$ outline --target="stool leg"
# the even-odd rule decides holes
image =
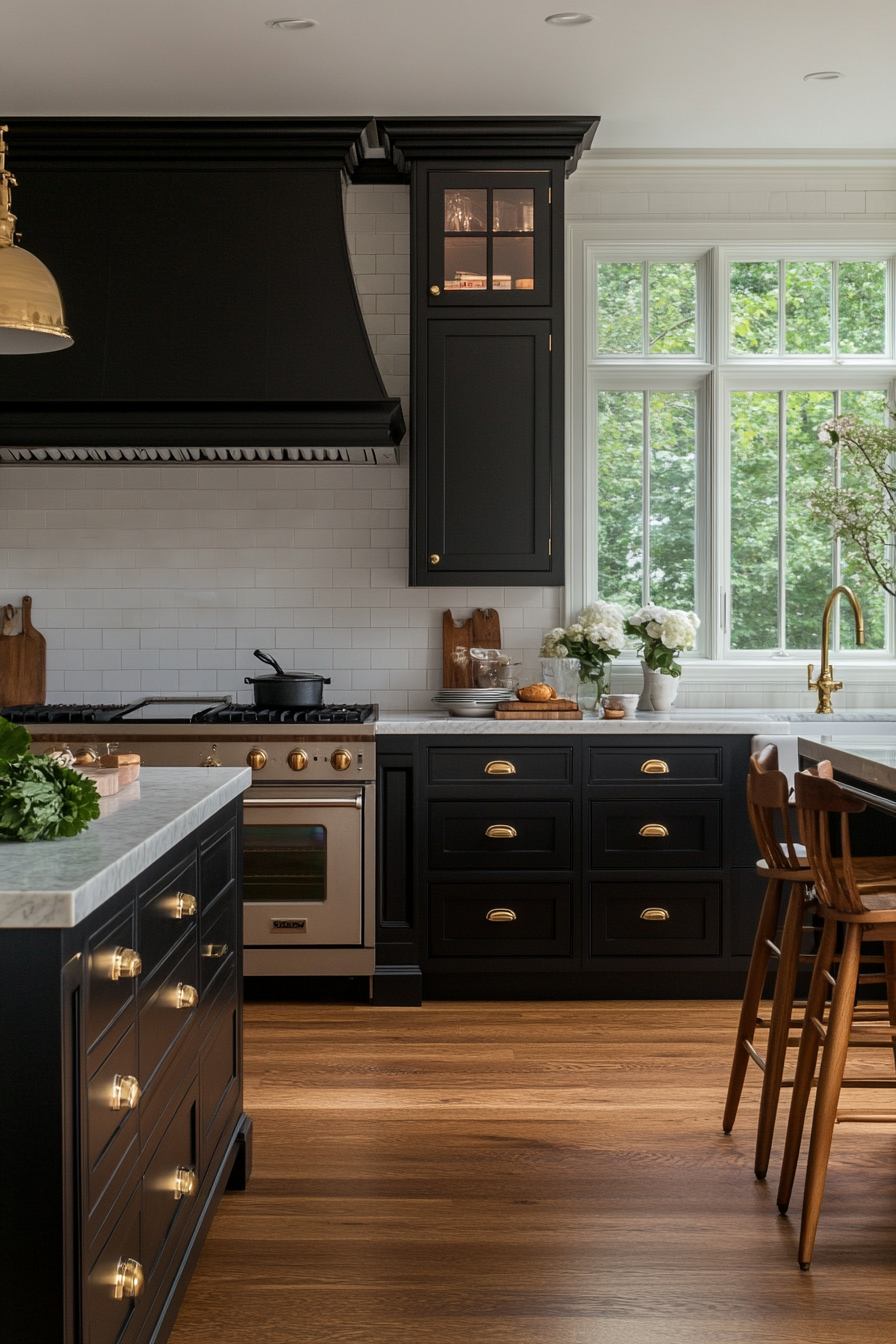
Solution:
[[[749,1060],[743,1041],[752,1042],[756,1028],[756,1019],[771,955],[767,940],[774,940],[777,930],[783,884],[779,879],[769,879],[755,938],[738,1025],[723,1120],[723,1130],[727,1135],[733,1129]]]
[[[846,930],[844,946],[831,1005],[819,1079],[809,1148],[798,1257],[801,1270],[809,1269],[816,1234],[843,1075],[848,1049],[859,969],[862,939],[861,925],[849,924]]]
[[[759,1112],[755,1162],[755,1173],[758,1179],[764,1179],[768,1168],[776,1120],[792,1016],[800,954],[805,901],[805,888],[804,884],[792,883],[790,889],[790,895],[780,949],[781,953],[777,973]]]
[[[885,968],[887,979],[886,987],[888,1008],[888,1017],[891,1027],[896,1028],[896,942],[890,941],[884,941],[883,946],[884,950]],[[894,1053],[896,1059],[896,1039],[894,1039],[893,1047]]]
[[[831,920],[826,920],[817,952],[808,995],[793,1085],[777,1200],[779,1210],[783,1215],[787,1212],[797,1169],[807,1107],[813,1081],[819,1045],[819,1037],[811,1022],[812,1016],[822,1021],[828,986],[824,973],[829,971],[836,948],[836,924]]]

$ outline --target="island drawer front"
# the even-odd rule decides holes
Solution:
[[[595,786],[612,784],[641,785],[653,791],[668,785],[720,785],[723,781],[723,750],[718,747],[663,747],[663,736],[657,736],[656,745],[649,748],[590,746],[588,754],[588,783]]]
[[[720,920],[722,889],[720,882],[699,881],[668,883],[643,882],[595,883],[591,884],[591,955],[596,956],[717,956],[720,951]]]
[[[199,1079],[200,1153],[201,1170],[203,1178],[225,1129],[238,1088],[238,1012],[232,996],[225,995],[223,1006],[209,1033],[200,1055]]]
[[[147,1296],[116,1298],[114,1293],[116,1277],[120,1262],[133,1259],[144,1268],[142,1226],[141,1189],[139,1184],[87,1275],[85,1313],[87,1321],[86,1340],[91,1344],[124,1344],[134,1338],[148,1301]]]
[[[571,952],[572,907],[573,893],[571,884],[565,883],[485,883],[431,884],[429,890],[430,924],[430,955],[434,957],[545,957],[568,956]],[[513,914],[513,918],[489,919],[489,912]]]
[[[720,865],[721,804],[717,801],[657,801],[591,801],[590,867],[595,868],[667,868],[671,867],[714,868]]]
[[[182,938],[190,937],[195,943],[199,918],[199,900],[198,869],[195,857],[191,855],[140,895],[138,903],[138,929],[139,949],[143,962],[143,980],[150,976]],[[190,913],[193,907],[195,901],[195,913]]]
[[[133,1018],[136,995],[140,977],[121,977],[113,979],[115,953],[121,948],[136,950],[135,922],[131,904],[89,938],[87,945],[85,1036],[87,1050],[91,1052],[113,1024],[118,1023],[119,1033]],[[107,1043],[101,1049],[109,1049]]]
[[[433,747],[428,750],[428,776],[430,785],[474,784],[487,786],[537,784],[571,785],[573,778],[573,748],[520,747],[511,749],[504,747]]]
[[[144,1266],[147,1276],[147,1295],[151,1296],[154,1288],[153,1277],[171,1243],[172,1233],[188,1220],[195,1203],[198,1185],[198,1075],[194,1072],[192,1079],[145,1170],[143,1180],[143,1236]],[[193,1172],[197,1189],[175,1198],[178,1171]]]
[[[232,972],[235,965],[236,953],[236,914],[235,903],[231,898],[221,904],[215,905],[209,917],[204,910],[200,932],[199,961],[200,991],[201,998],[204,1003],[212,986],[222,971]]]
[[[572,805],[569,801],[531,802],[505,801],[499,802],[430,802],[430,864],[435,869],[565,869],[571,867],[572,827]]]
[[[120,1079],[136,1078],[139,1086],[137,1038],[137,1029],[132,1025],[107,1057],[99,1064],[87,1085],[87,1216],[93,1220],[109,1184],[138,1135],[139,1098],[132,1108],[122,1098],[119,1109],[113,1109],[116,1082]]]
[[[140,1079],[144,1091],[148,1090],[162,1062],[189,1026],[198,1008],[198,954],[196,944],[191,940],[177,956],[177,949],[160,973],[157,985],[148,987],[149,993],[139,1012],[139,1057]],[[190,988],[195,992],[197,1003],[191,1006],[186,1000]]]
[[[235,878],[236,859],[235,854],[236,832],[230,825],[225,831],[209,838],[203,843],[200,860],[200,875],[203,913],[207,912],[212,905],[226,892]]]

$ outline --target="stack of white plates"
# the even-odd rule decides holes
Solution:
[[[497,704],[501,701],[513,698],[513,691],[506,688],[487,689],[483,688],[442,688],[432,701],[448,710],[449,715],[457,717],[487,717],[493,715]]]

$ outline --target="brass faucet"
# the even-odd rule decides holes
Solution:
[[[865,641],[864,626],[862,610],[857,598],[850,588],[841,584],[833,590],[828,597],[823,611],[821,645],[821,671],[816,681],[812,680],[814,664],[808,664],[808,690],[817,690],[818,696],[817,714],[832,714],[831,692],[842,689],[843,683],[834,681],[832,668],[828,660],[830,616],[835,602],[841,594],[847,597],[853,609],[855,619],[857,644],[861,646]]]

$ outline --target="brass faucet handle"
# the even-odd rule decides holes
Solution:
[[[809,663],[808,668],[807,678],[808,686],[808,690],[812,691],[818,689],[818,681],[813,682],[812,677],[814,668],[814,664]]]

